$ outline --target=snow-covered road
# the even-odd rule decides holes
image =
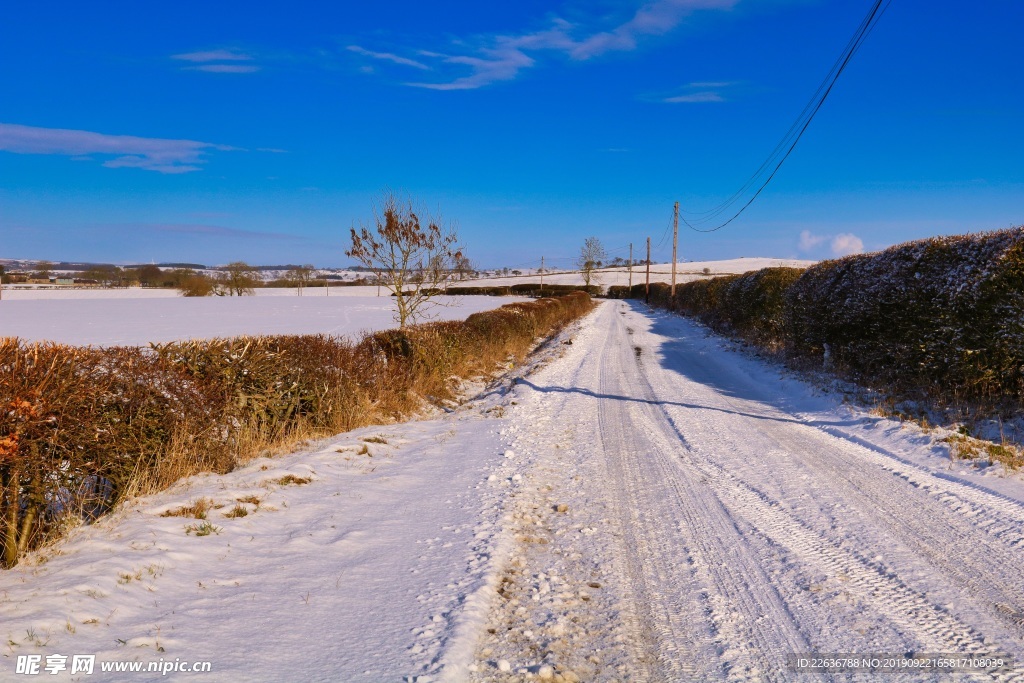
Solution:
[[[998,480],[1007,497],[968,473],[956,473],[884,422],[829,409],[764,364],[722,348],[722,342],[687,321],[622,301],[603,305],[562,361],[523,383],[526,394],[510,421],[516,450],[533,459],[532,488],[548,483],[568,490],[530,499],[521,514],[566,502],[566,514],[545,514],[546,544],[521,543],[520,564],[507,574],[511,599],[499,601],[479,661],[482,680],[502,679],[487,663],[539,665],[543,654],[587,680],[787,680],[798,676],[787,668],[787,655],[802,653],[1012,653],[1020,661],[1024,634],[1024,508],[1019,499],[1020,481]],[[578,598],[580,585],[615,593],[599,609]],[[547,587],[552,573],[573,590],[557,595]],[[999,672],[995,678],[1013,679],[1020,674]],[[908,680],[922,680],[921,672],[905,673]]]
[[[993,467],[979,469],[941,457],[946,447],[921,430],[854,410],[680,318],[617,300],[608,302],[535,355],[530,365],[453,412],[436,419],[353,432],[279,459],[262,460],[229,475],[199,477],[159,496],[143,499],[0,576],[0,635],[8,644],[0,664],[0,680],[29,680],[12,674],[18,654],[97,653],[102,661],[188,658],[213,662],[211,674],[167,676],[179,680],[524,681],[832,680],[827,675],[791,672],[786,657],[806,653],[1011,655],[1024,662],[1024,482]],[[160,515],[202,498],[221,506],[208,514],[219,530],[205,538],[183,532],[190,519]],[[1023,680],[1022,670],[963,674],[958,680]],[[948,676],[907,671],[884,680],[949,680]],[[140,680],[124,672],[81,680]],[[313,478],[307,485],[281,483],[286,475]],[[245,517],[225,515],[241,504]]]

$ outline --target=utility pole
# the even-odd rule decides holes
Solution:
[[[632,272],[633,250],[633,246],[631,242],[629,245],[629,261],[628,265],[629,279],[629,290],[632,286]]]
[[[646,271],[645,296],[645,303],[649,304],[650,284],[650,236],[647,239],[647,248]]]
[[[678,228],[679,206],[678,200],[674,205],[673,228],[673,245],[672,256],[671,279],[671,297],[674,298],[676,291],[676,269],[678,242]]]
[[[541,257],[540,280],[540,291],[542,294],[543,290],[544,267],[544,256]]]

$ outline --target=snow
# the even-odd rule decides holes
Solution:
[[[259,460],[229,475],[195,477],[162,494],[141,499],[0,575],[0,637],[8,642],[0,662],[0,679],[22,654],[96,653],[101,661],[209,660],[214,670],[202,680],[444,681],[787,680],[786,654],[815,652],[933,652],[1023,655],[1024,605],[1018,583],[1024,564],[1024,483],[1017,474],[950,461],[947,447],[928,432],[860,410],[684,320],[625,301],[607,302],[530,358],[530,363],[441,417],[345,433],[279,458]],[[201,537],[184,529],[198,520],[160,515],[202,498],[224,506],[208,514],[219,532]],[[288,475],[312,480],[304,485],[273,483]],[[138,674],[106,674],[93,680],[134,680]],[[246,517],[225,517],[236,503],[247,507]],[[985,679],[1014,680],[1014,673],[999,673]],[[920,680],[913,672],[886,680]]]
[[[707,268],[710,275],[739,274],[770,267],[783,267],[806,268],[818,262],[807,260],[748,257],[728,260],[683,262],[677,263],[677,282],[681,283],[704,278],[704,269]],[[522,276],[490,277],[457,283],[469,286],[504,286],[540,281],[540,276],[535,270],[521,269]],[[627,267],[615,267],[595,271],[593,283],[603,286],[626,285],[631,281]],[[583,280],[579,272],[556,272],[544,273],[544,284],[558,284],[583,285]],[[651,282],[671,282],[671,263],[651,264]],[[632,275],[633,285],[643,283],[646,275],[646,266],[634,265]]]
[[[62,286],[56,285],[4,285],[1,301],[72,299],[177,299],[183,298],[176,289],[131,287],[125,288],[111,288]],[[353,296],[360,297],[377,296],[378,287],[365,285],[323,288],[303,288],[302,298],[329,298]],[[270,297],[299,298],[298,290],[294,288],[256,288],[253,295],[257,297]],[[386,290],[380,289],[382,296],[387,296]],[[215,300],[224,297],[208,297]]]
[[[292,296],[157,298],[122,296],[94,298],[10,299],[6,290],[0,305],[0,336],[14,336],[29,340],[48,340],[81,345],[139,345],[183,339],[254,335],[293,334],[322,334],[355,336],[363,332],[395,327],[392,298],[388,296],[333,296],[311,296],[308,289],[302,297],[294,296],[294,290],[258,290],[261,294],[266,291],[291,291]],[[431,308],[429,314],[445,320],[462,319],[475,312],[492,309],[522,298],[467,297],[438,297],[444,305]],[[102,291],[114,294],[164,292],[168,290],[137,290],[72,290],[66,293],[92,294]]]

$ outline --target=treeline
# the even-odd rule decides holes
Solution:
[[[456,379],[490,374],[511,356],[522,358],[538,336],[548,335],[592,308],[592,301],[584,292],[561,297],[512,304],[470,316],[463,322],[439,322],[368,335],[354,341],[320,335],[234,338],[155,344],[147,348],[96,348],[0,339],[0,565],[13,566],[22,554],[59,533],[66,520],[91,519],[107,511],[128,494],[160,490],[184,476],[203,471],[226,472],[271,447],[367,425],[398,420],[421,410],[425,402],[455,399]]]
[[[509,286],[449,286],[443,289],[431,289],[427,291],[431,296],[445,294],[453,296],[460,295],[513,296],[553,297],[562,296],[576,292],[583,292],[595,297],[600,294],[601,288],[597,286],[553,284],[542,285],[538,283],[522,283]]]
[[[682,284],[673,299],[666,284],[651,285],[652,304],[696,317],[714,329],[795,359],[825,366],[844,377],[904,399],[924,399],[941,406],[981,406],[984,410],[1018,414],[1024,406],[1024,227],[993,232],[927,239],[898,245],[881,252],[822,262],[805,270],[776,268]],[[644,298],[644,285],[631,288],[611,287],[609,297]]]

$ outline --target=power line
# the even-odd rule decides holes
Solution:
[[[803,110],[766,160],[736,193],[715,208],[697,215],[705,216],[692,222],[699,224],[711,222],[735,204],[741,197],[771,166],[772,160],[779,158],[771,172],[746,203],[727,220],[714,228],[704,229],[695,226],[681,216],[683,221],[692,231],[708,233],[719,230],[728,225],[746,210],[772,180],[790,155],[831,92],[840,76],[890,5],[892,0],[875,0],[869,11],[844,49]]]

